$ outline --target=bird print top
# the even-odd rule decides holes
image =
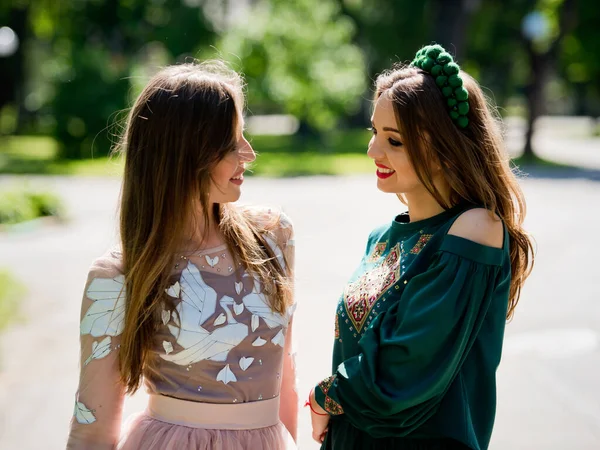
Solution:
[[[286,339],[291,332],[290,322],[296,305],[291,305],[283,315],[272,311],[260,280],[233,259],[225,244],[218,247],[174,255],[172,282],[166,293],[172,300],[171,307],[165,306],[162,310],[151,353],[144,369],[144,384],[148,392],[190,401],[212,403],[241,403],[271,399],[279,395],[283,379],[293,381],[296,377],[282,371],[294,365],[283,363],[292,356],[290,339]],[[126,302],[120,252],[111,252],[94,262],[90,270],[83,297],[80,328],[81,364],[79,387],[76,397],[68,448],[78,448],[77,443],[90,442],[110,448],[118,440],[121,424],[124,387],[119,380],[118,355],[123,328]],[[286,272],[291,275],[294,258],[293,228],[289,218],[282,213],[263,208],[251,208],[250,213],[262,227],[263,235]]]

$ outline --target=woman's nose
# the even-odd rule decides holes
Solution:
[[[379,148],[375,141],[375,136],[373,136],[370,141],[368,145],[367,155],[372,159],[377,160],[375,159],[380,159],[383,157],[383,153]]]
[[[243,144],[239,151],[241,161],[244,162],[251,162],[255,161],[256,157],[255,151],[254,150],[251,145],[246,139],[247,138],[243,138]]]

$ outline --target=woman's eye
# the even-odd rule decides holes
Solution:
[[[398,147],[403,145],[402,143],[391,138],[389,138],[388,141],[392,146]]]
[[[375,134],[373,135],[377,134],[377,132],[375,128],[373,127],[368,127],[367,130],[372,132],[372,134]]]

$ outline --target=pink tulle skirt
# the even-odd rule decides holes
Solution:
[[[127,424],[118,447],[119,450],[285,450],[296,448],[286,428],[280,423],[270,427],[248,430],[223,430],[194,428],[162,422],[142,413],[131,417]]]
[[[148,409],[142,413],[135,414],[128,419],[122,431],[117,450],[291,450],[297,448],[285,426],[271,415],[271,420],[265,421],[274,425],[257,427],[264,415],[247,414],[253,409],[256,413],[260,414],[268,402],[252,404],[245,404],[242,408],[214,409],[207,405],[193,404],[160,396],[150,400],[158,400],[158,402],[151,402]],[[249,429],[243,429],[245,419],[253,423]],[[211,419],[216,427],[210,427]],[[198,420],[197,425],[193,420]]]

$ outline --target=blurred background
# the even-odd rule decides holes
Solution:
[[[515,320],[508,326],[504,362],[500,369],[498,419],[492,449],[600,449],[600,389],[596,386],[600,368],[600,291],[596,255],[600,242],[592,230],[598,227],[600,195],[600,9],[594,0],[7,0],[0,2],[0,449],[63,449],[77,381],[78,310],[87,267],[116,240],[115,218],[122,161],[110,155],[132,100],[160,67],[178,62],[220,58],[244,74],[247,83],[248,135],[259,155],[243,200],[281,205],[296,223],[298,250],[298,336],[301,397],[328,372],[335,302],[362,251],[368,231],[404,208],[396,200],[376,193],[372,162],[365,156],[374,77],[397,62],[409,62],[420,47],[437,41],[449,50],[463,68],[477,79],[503,119],[506,146],[521,176],[529,207],[526,225],[538,241],[538,264],[525,290]],[[305,413],[301,421],[301,448],[313,448]],[[143,408],[143,397],[128,400],[128,413]],[[345,225],[333,242],[323,229]],[[324,247],[331,257],[321,258]]]
[[[370,116],[372,79],[397,61],[409,62],[420,46],[436,41],[450,50],[464,69],[481,82],[505,119],[516,122],[525,139],[518,147],[531,157],[534,124],[540,116],[581,116],[581,131],[594,135],[598,133],[596,118],[600,113],[600,11],[592,0],[431,0],[418,2],[391,0],[147,0],[11,0],[0,5],[0,172],[5,173],[104,173],[105,162],[127,108],[151,75],[163,65],[196,59],[223,58],[247,76],[249,116],[275,115],[269,120],[250,120],[250,134],[287,136],[256,141],[257,150],[267,153],[363,153],[368,139],[364,129]],[[303,165],[283,167],[284,174],[313,173]],[[341,160],[350,163],[356,160],[350,157]],[[256,171],[270,171],[266,166]]]

